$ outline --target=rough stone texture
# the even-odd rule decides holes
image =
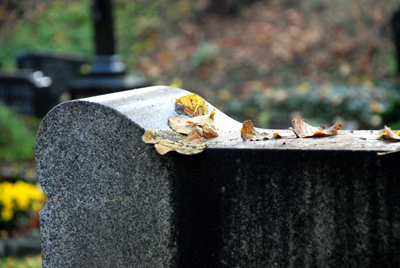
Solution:
[[[170,153],[160,157],[151,146],[143,143],[141,137],[146,129],[169,129],[167,119],[177,114],[174,99],[189,93],[184,90],[166,87],[151,87],[64,103],[54,108],[43,121],[38,133],[36,156],[39,178],[50,201],[40,213],[44,267],[336,267],[400,267],[400,183],[397,164],[400,160],[400,153],[378,156],[375,152],[397,150],[399,144],[373,140],[370,131],[358,131],[353,134],[370,140],[364,140],[346,137],[242,142],[239,133],[241,125],[218,111],[215,118],[221,134],[203,153],[192,156]],[[143,152],[136,159],[131,157],[139,152]],[[271,135],[274,130],[265,130]]]
[[[44,267],[166,267],[173,263],[175,251],[171,220],[172,209],[170,197],[169,166],[168,159],[159,157],[155,151],[149,151],[136,159],[131,159],[134,154],[148,147],[140,140],[145,130],[114,109],[97,103],[84,101],[73,101],[56,106],[44,119],[38,133],[36,149],[37,168],[41,184],[49,199],[48,203],[40,213],[43,262]]]

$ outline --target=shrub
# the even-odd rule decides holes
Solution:
[[[283,123],[290,127],[294,115],[300,115],[312,121],[322,123],[326,121],[331,124],[335,117],[339,117],[343,120],[357,122],[359,129],[365,129],[381,127],[385,124],[385,118],[381,118],[382,112],[386,110],[389,105],[388,101],[389,97],[398,95],[394,89],[381,88],[364,85],[355,86],[326,84],[318,85],[311,85],[307,83],[301,83],[298,87],[294,87],[282,89],[274,89],[270,88],[253,90],[247,95],[240,99],[240,101],[236,100],[226,103],[223,110],[230,115],[241,121],[248,119],[253,120],[256,125],[262,127],[268,127],[266,122]]]
[[[0,102],[0,160],[13,161],[19,162],[32,160],[34,159],[35,141],[35,132],[37,128],[39,120],[32,117],[26,117],[24,121],[22,116],[12,109],[6,106]]]

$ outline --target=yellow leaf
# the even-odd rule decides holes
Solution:
[[[395,141],[400,141],[400,131],[396,131],[394,132],[389,128],[386,126],[385,125],[383,130],[381,130],[382,134],[381,133],[380,139],[385,139]]]
[[[184,107],[184,111],[188,116],[192,117],[202,115],[207,115],[208,113],[208,109],[205,101],[203,98],[196,94],[192,94],[184,96],[183,96],[177,99],[176,100],[175,98],[176,102],[181,103]]]
[[[142,139],[145,143],[154,144],[156,149],[160,154],[164,154],[170,151],[175,151],[179,153],[187,155],[191,155],[196,154],[202,152],[206,148],[206,144],[203,142],[198,142],[194,140],[189,140],[190,135],[188,136],[183,135],[170,130],[147,130],[142,137]]]

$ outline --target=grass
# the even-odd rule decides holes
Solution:
[[[37,255],[33,256],[27,256],[24,258],[18,258],[8,257],[0,259],[0,267],[7,268],[41,268],[42,266],[42,259],[41,255]]]

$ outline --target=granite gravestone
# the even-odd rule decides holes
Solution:
[[[168,129],[168,118],[177,114],[174,99],[189,93],[184,90],[167,87],[151,87],[63,103],[56,107],[44,118],[37,136],[36,162],[41,184],[50,201],[40,213],[43,267],[371,267],[400,267],[400,183],[397,165],[400,159],[400,154],[377,155],[376,151],[392,151],[398,149],[399,145],[376,140],[366,140],[342,137],[244,142],[240,139],[240,124],[217,110],[215,120],[221,136],[202,153],[193,156],[181,155],[174,152],[162,156],[141,139],[146,129]],[[371,131],[359,131],[354,134],[367,137]]]

